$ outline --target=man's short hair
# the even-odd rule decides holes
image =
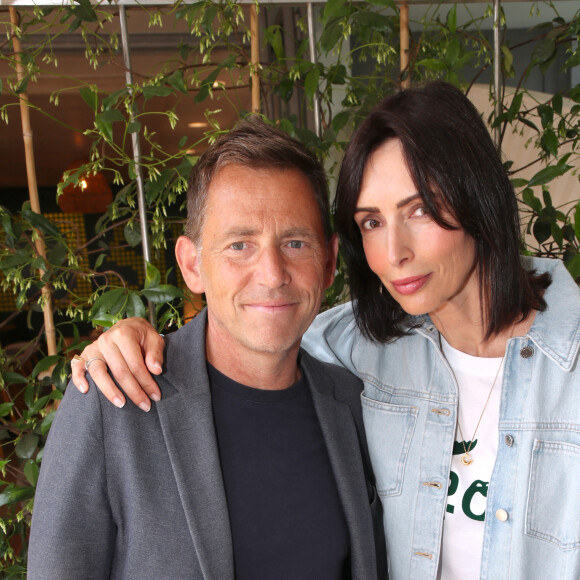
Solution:
[[[329,213],[328,188],[325,172],[318,158],[302,144],[276,128],[267,124],[259,116],[252,116],[241,122],[232,130],[220,138],[202,154],[190,175],[187,197],[187,218],[185,233],[199,248],[201,244],[201,234],[205,220],[208,192],[214,178],[225,166],[234,165],[246,167],[250,169],[275,170],[298,170],[307,178],[311,185],[319,210],[327,242],[332,235]]]

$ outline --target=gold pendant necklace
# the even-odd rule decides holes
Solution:
[[[474,462],[472,455],[470,453],[478,429],[490,399],[505,358],[505,352],[499,365],[485,404],[481,413],[468,447],[466,447],[465,441],[459,420],[459,408],[458,411],[458,415],[457,422],[463,444],[464,452],[460,459],[462,464],[467,466]]]
[[[472,464],[474,460],[470,452],[472,448],[475,437],[480,424],[489,402],[505,358],[505,354],[507,351],[507,341],[512,338],[515,328],[514,326],[506,342],[506,346],[497,371],[484,406],[471,439],[467,448],[466,446],[459,419],[459,406],[458,404],[457,417],[457,423],[462,440],[464,452],[460,459],[461,463],[466,466],[468,466]],[[439,343],[440,349],[443,355],[444,356],[441,338],[441,333],[439,333]]]

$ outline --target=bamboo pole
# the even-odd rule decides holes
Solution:
[[[27,92],[25,91],[19,94],[21,120],[22,124],[28,187],[32,212],[41,214],[36,175],[33,142],[33,134],[31,126]],[[56,335],[54,323],[52,293],[49,285],[45,284],[42,288],[43,310],[47,351],[49,355],[57,355]],[[14,48],[14,56],[16,64],[16,72],[19,83],[23,81],[25,74],[21,58],[21,44],[16,32],[19,25],[19,16],[14,6],[10,6],[9,9],[12,28],[12,40]],[[42,232],[37,230],[36,252],[46,260],[46,248]],[[46,272],[42,269],[38,269],[39,277],[43,277]]]
[[[411,87],[409,65],[410,61],[410,43],[409,20],[409,6],[405,1],[400,7],[400,68],[401,74],[405,71],[407,71],[407,77],[401,81],[401,89],[407,89]]]
[[[261,108],[260,97],[260,82],[259,71],[260,59],[259,52],[260,54],[259,32],[258,15],[256,6],[253,2],[250,7],[250,22],[251,44],[251,64],[252,62],[251,75],[252,86],[251,97],[252,111],[256,113],[260,112]]]

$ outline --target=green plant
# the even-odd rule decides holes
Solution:
[[[45,78],[58,79],[59,87],[52,92],[53,105],[70,92],[79,93],[95,121],[91,127],[68,129],[82,133],[91,139],[89,163],[65,174],[59,190],[76,183],[89,172],[104,172],[117,187],[114,202],[97,224],[94,236],[79,243],[66,225],[34,213],[26,203],[18,213],[1,208],[0,268],[2,288],[14,293],[17,311],[0,320],[3,329],[21,312],[35,335],[27,345],[0,349],[0,471],[0,559],[3,578],[25,577],[27,531],[43,447],[57,404],[67,383],[71,355],[85,344],[92,325],[107,326],[127,315],[145,316],[151,303],[160,329],[180,324],[184,293],[174,279],[175,272],[149,263],[141,287],[131,287],[120,270],[110,266],[109,256],[116,247],[137,248],[141,241],[137,208],[137,169],[145,176],[145,195],[153,258],[160,257],[183,221],[186,178],[197,157],[190,152],[228,129],[219,125],[218,111],[229,105],[240,119],[248,112],[234,100],[228,87],[247,87],[253,69],[249,52],[248,12],[233,0],[199,2],[160,7],[142,6],[133,8],[146,14],[152,27],[185,26],[189,34],[149,76],[135,75],[133,83],[108,92],[97,84],[59,74],[56,40],[66,34],[76,34],[82,39],[88,64],[101,70],[120,61],[115,5],[77,0],[63,6],[23,9],[17,31],[0,11],[0,24],[6,31],[0,62],[7,70],[16,67],[12,36],[20,36],[25,47],[21,55],[25,73],[21,80],[11,71],[0,79],[0,117],[5,121],[22,93]],[[292,33],[275,23],[262,30],[265,57],[259,69],[264,117],[313,148],[324,159],[332,176],[353,128],[382,96],[398,89],[402,81],[418,82],[441,77],[468,90],[492,65],[492,47],[482,28],[488,13],[459,25],[456,6],[431,5],[414,25],[408,69],[399,72],[399,10],[392,0],[361,2],[330,0],[320,9],[316,62],[310,62],[304,13]],[[578,171],[580,85],[542,100],[526,90],[526,81],[533,70],[554,68],[557,51],[566,51],[564,70],[580,65],[578,13],[568,22],[555,13],[553,19],[539,27],[529,41],[536,47],[509,96],[503,86],[500,112],[489,117],[490,128],[498,128],[501,138],[511,131],[532,130],[528,146],[534,150],[533,175],[523,178],[524,169],[506,161],[522,203],[522,215],[531,237],[528,253],[562,258],[577,280],[580,275],[580,204],[577,200],[564,207],[554,207],[549,186],[558,176]],[[177,104],[186,97],[205,104],[209,128],[198,142],[180,134]],[[44,302],[43,287],[52,290],[56,317],[57,353],[48,355],[43,343],[43,326],[37,321]],[[515,79],[514,57],[521,46],[511,46],[504,36],[502,43],[502,80]],[[345,298],[345,272],[340,260],[335,283],[327,293],[326,308]],[[165,123],[177,133],[173,149],[161,146],[155,123]],[[307,121],[318,97],[320,103],[321,129],[318,135]],[[137,168],[130,145],[134,134],[142,140],[143,152]],[[53,111],[38,111],[67,126],[67,111],[57,108]],[[40,255],[35,240],[42,234],[47,248],[46,256]],[[275,12],[279,8],[260,4],[258,10]]]

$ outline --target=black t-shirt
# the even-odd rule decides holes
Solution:
[[[274,391],[254,389],[235,382],[218,371],[208,363],[214,418],[230,518],[237,580],[340,580],[351,577],[349,535],[333,472],[308,385],[303,378],[287,389]]]

